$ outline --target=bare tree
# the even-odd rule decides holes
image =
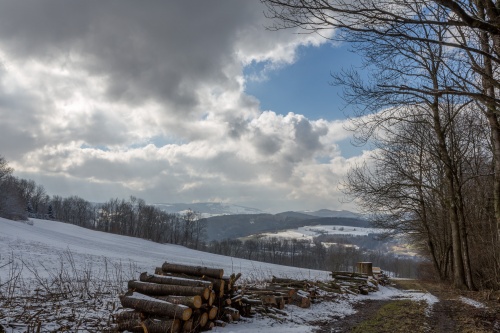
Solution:
[[[449,129],[462,108],[467,108],[474,102],[476,107],[467,109],[481,117],[485,114],[488,124],[481,122],[491,136],[491,147],[494,169],[493,192],[496,221],[496,240],[492,250],[498,253],[500,233],[500,133],[498,88],[500,87],[497,74],[499,61],[498,43],[500,34],[498,11],[493,3],[486,1],[417,1],[409,0],[397,1],[289,0],[262,0],[268,7],[267,15],[276,22],[270,29],[300,28],[303,32],[322,34],[326,31],[335,30],[332,39],[350,42],[354,49],[364,56],[366,64],[377,70],[370,85],[364,84],[355,71],[347,71],[335,77],[336,83],[348,86],[345,96],[347,101],[357,103],[360,107],[356,116],[362,116],[356,126],[358,138],[363,141],[370,140],[383,122],[384,130],[404,120],[401,115],[412,117],[412,112],[426,110],[429,116],[426,120],[435,141],[435,163],[441,167],[445,191],[438,196],[447,208],[445,216],[449,222],[454,282],[457,287],[474,288],[470,263],[469,234],[464,195],[464,183],[467,177],[463,178],[461,148],[457,144],[457,137]],[[420,209],[421,221],[436,221],[425,217],[427,211]],[[497,262],[495,271],[500,270]],[[443,266],[448,267],[448,259]]]

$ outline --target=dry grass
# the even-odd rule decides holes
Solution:
[[[411,300],[396,300],[398,301],[393,301],[381,307],[372,317],[358,325],[351,331],[355,333],[408,333],[406,332],[422,333],[426,332],[426,320],[425,311],[427,307],[427,303],[423,301],[416,302]]]
[[[135,267],[131,264],[114,263],[104,258],[104,264],[97,267],[90,261],[82,266],[77,265],[70,251],[63,252],[56,270],[50,269],[39,262],[30,262],[11,256],[3,268],[9,271],[8,278],[0,282],[0,333],[2,325],[7,332],[92,332],[103,331],[110,327],[112,315],[119,307],[119,301],[116,296],[124,290],[126,282],[136,273]]]

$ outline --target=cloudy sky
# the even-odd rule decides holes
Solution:
[[[352,205],[343,203],[338,186],[350,163],[363,159],[363,151],[349,145],[350,133],[343,128],[345,121],[338,89],[329,85],[330,74],[359,61],[344,46],[334,45],[315,35],[297,34],[290,30],[271,33],[264,28],[272,23],[265,17],[263,5],[258,0],[180,1],[77,1],[55,0],[31,1],[5,0],[0,3],[0,152],[15,170],[15,176],[34,180],[45,187],[49,195],[77,195],[91,201],[103,201],[135,195],[151,203],[225,202],[253,207],[272,212],[323,208],[336,209],[354,209]]]

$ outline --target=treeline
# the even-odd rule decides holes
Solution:
[[[15,220],[25,220],[29,217],[60,221],[95,230],[146,239],[161,243],[169,243],[182,245],[197,249],[201,247],[206,237],[206,221],[199,218],[197,213],[190,211],[183,215],[167,213],[151,205],[147,205],[144,200],[132,197],[128,200],[112,199],[102,204],[95,204],[76,196],[64,198],[57,195],[51,196],[47,194],[43,186],[37,184],[32,180],[26,180],[12,176],[13,169],[9,167],[6,159],[0,156],[0,217]]]
[[[274,237],[250,238],[244,241],[237,239],[228,239],[220,241],[212,241],[207,244],[205,250],[217,254],[276,264],[321,270],[340,271],[354,271],[356,262],[369,261],[398,277],[413,278],[417,277],[420,262],[414,258],[398,256],[387,251],[373,250],[347,244],[353,240],[344,237],[345,243],[326,245],[317,238],[312,240],[290,239]],[[363,243],[363,238],[366,242],[371,236],[357,236],[360,238],[352,242]]]

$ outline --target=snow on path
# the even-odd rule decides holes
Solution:
[[[486,308],[486,305],[482,303],[466,297],[460,295],[459,300],[466,304],[470,305],[478,309],[485,308]]]

